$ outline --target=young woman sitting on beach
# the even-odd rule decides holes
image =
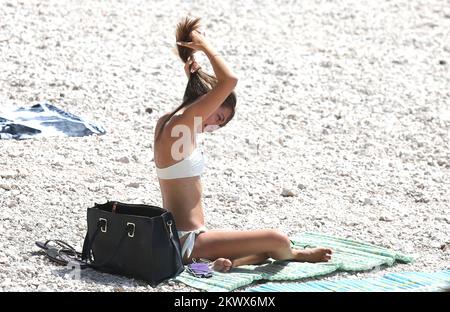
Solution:
[[[202,202],[202,186],[200,178],[204,165],[203,154],[196,145],[196,134],[212,131],[226,125],[232,118],[235,112],[236,98],[233,90],[239,80],[226,63],[223,56],[215,50],[200,31],[200,19],[186,18],[177,25],[176,36],[178,53],[185,65],[185,70],[189,80],[185,92],[182,104],[173,111],[162,116],[158,121],[155,129],[154,158],[163,200],[163,207],[173,214],[179,234],[184,264],[189,263],[195,258],[201,258],[213,261],[213,269],[220,271],[227,271],[232,267],[248,264],[260,264],[271,258],[277,260],[289,260],[307,262],[321,262],[330,260],[332,251],[327,248],[292,249],[289,238],[285,234],[273,229],[238,231],[207,230],[205,226]],[[194,52],[202,51],[208,57],[216,76],[209,75],[200,69],[194,58]]]

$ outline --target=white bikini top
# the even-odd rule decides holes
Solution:
[[[177,163],[165,168],[158,168],[155,164],[157,176],[161,179],[172,179],[199,176],[201,175],[204,169],[205,165],[205,160],[202,152],[197,147],[190,155]]]

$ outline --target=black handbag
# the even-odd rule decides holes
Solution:
[[[173,216],[170,212],[162,208],[148,205],[130,204],[110,201],[104,204],[96,204],[87,210],[87,220],[88,230],[83,244],[82,259],[91,267],[103,272],[122,275],[147,281],[153,287],[160,283],[176,276],[184,270],[180,248],[180,243]]]

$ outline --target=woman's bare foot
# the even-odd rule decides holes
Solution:
[[[227,272],[231,269],[232,265],[232,264],[231,260],[224,258],[217,258],[213,263],[212,267],[213,269],[213,270],[221,272]]]
[[[326,262],[331,259],[332,250],[328,248],[324,248],[321,247],[317,248],[311,248],[300,250],[302,249],[295,249],[292,251],[294,255],[294,260],[296,261],[307,262],[313,262],[311,263],[320,262]]]

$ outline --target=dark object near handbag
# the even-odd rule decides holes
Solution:
[[[87,214],[88,231],[83,245],[82,260],[86,261],[92,267],[100,271],[132,277],[144,280],[154,286],[179,274],[185,269],[182,263],[179,239],[172,214],[163,208],[148,205],[128,204],[117,202],[108,202],[104,204],[97,204],[93,207],[88,209]]]
[[[181,273],[184,269],[182,262],[179,239],[176,229],[175,222],[171,213],[163,208],[147,205],[127,204],[114,201],[103,204],[95,204],[93,208],[88,208],[87,215],[88,230],[84,241],[82,253],[76,251],[72,246],[61,240],[48,240],[44,242],[36,242],[36,245],[44,250],[47,257],[52,261],[62,265],[75,265],[81,269],[90,268],[109,273],[122,275],[147,281],[153,287],[164,281],[174,277]]]

